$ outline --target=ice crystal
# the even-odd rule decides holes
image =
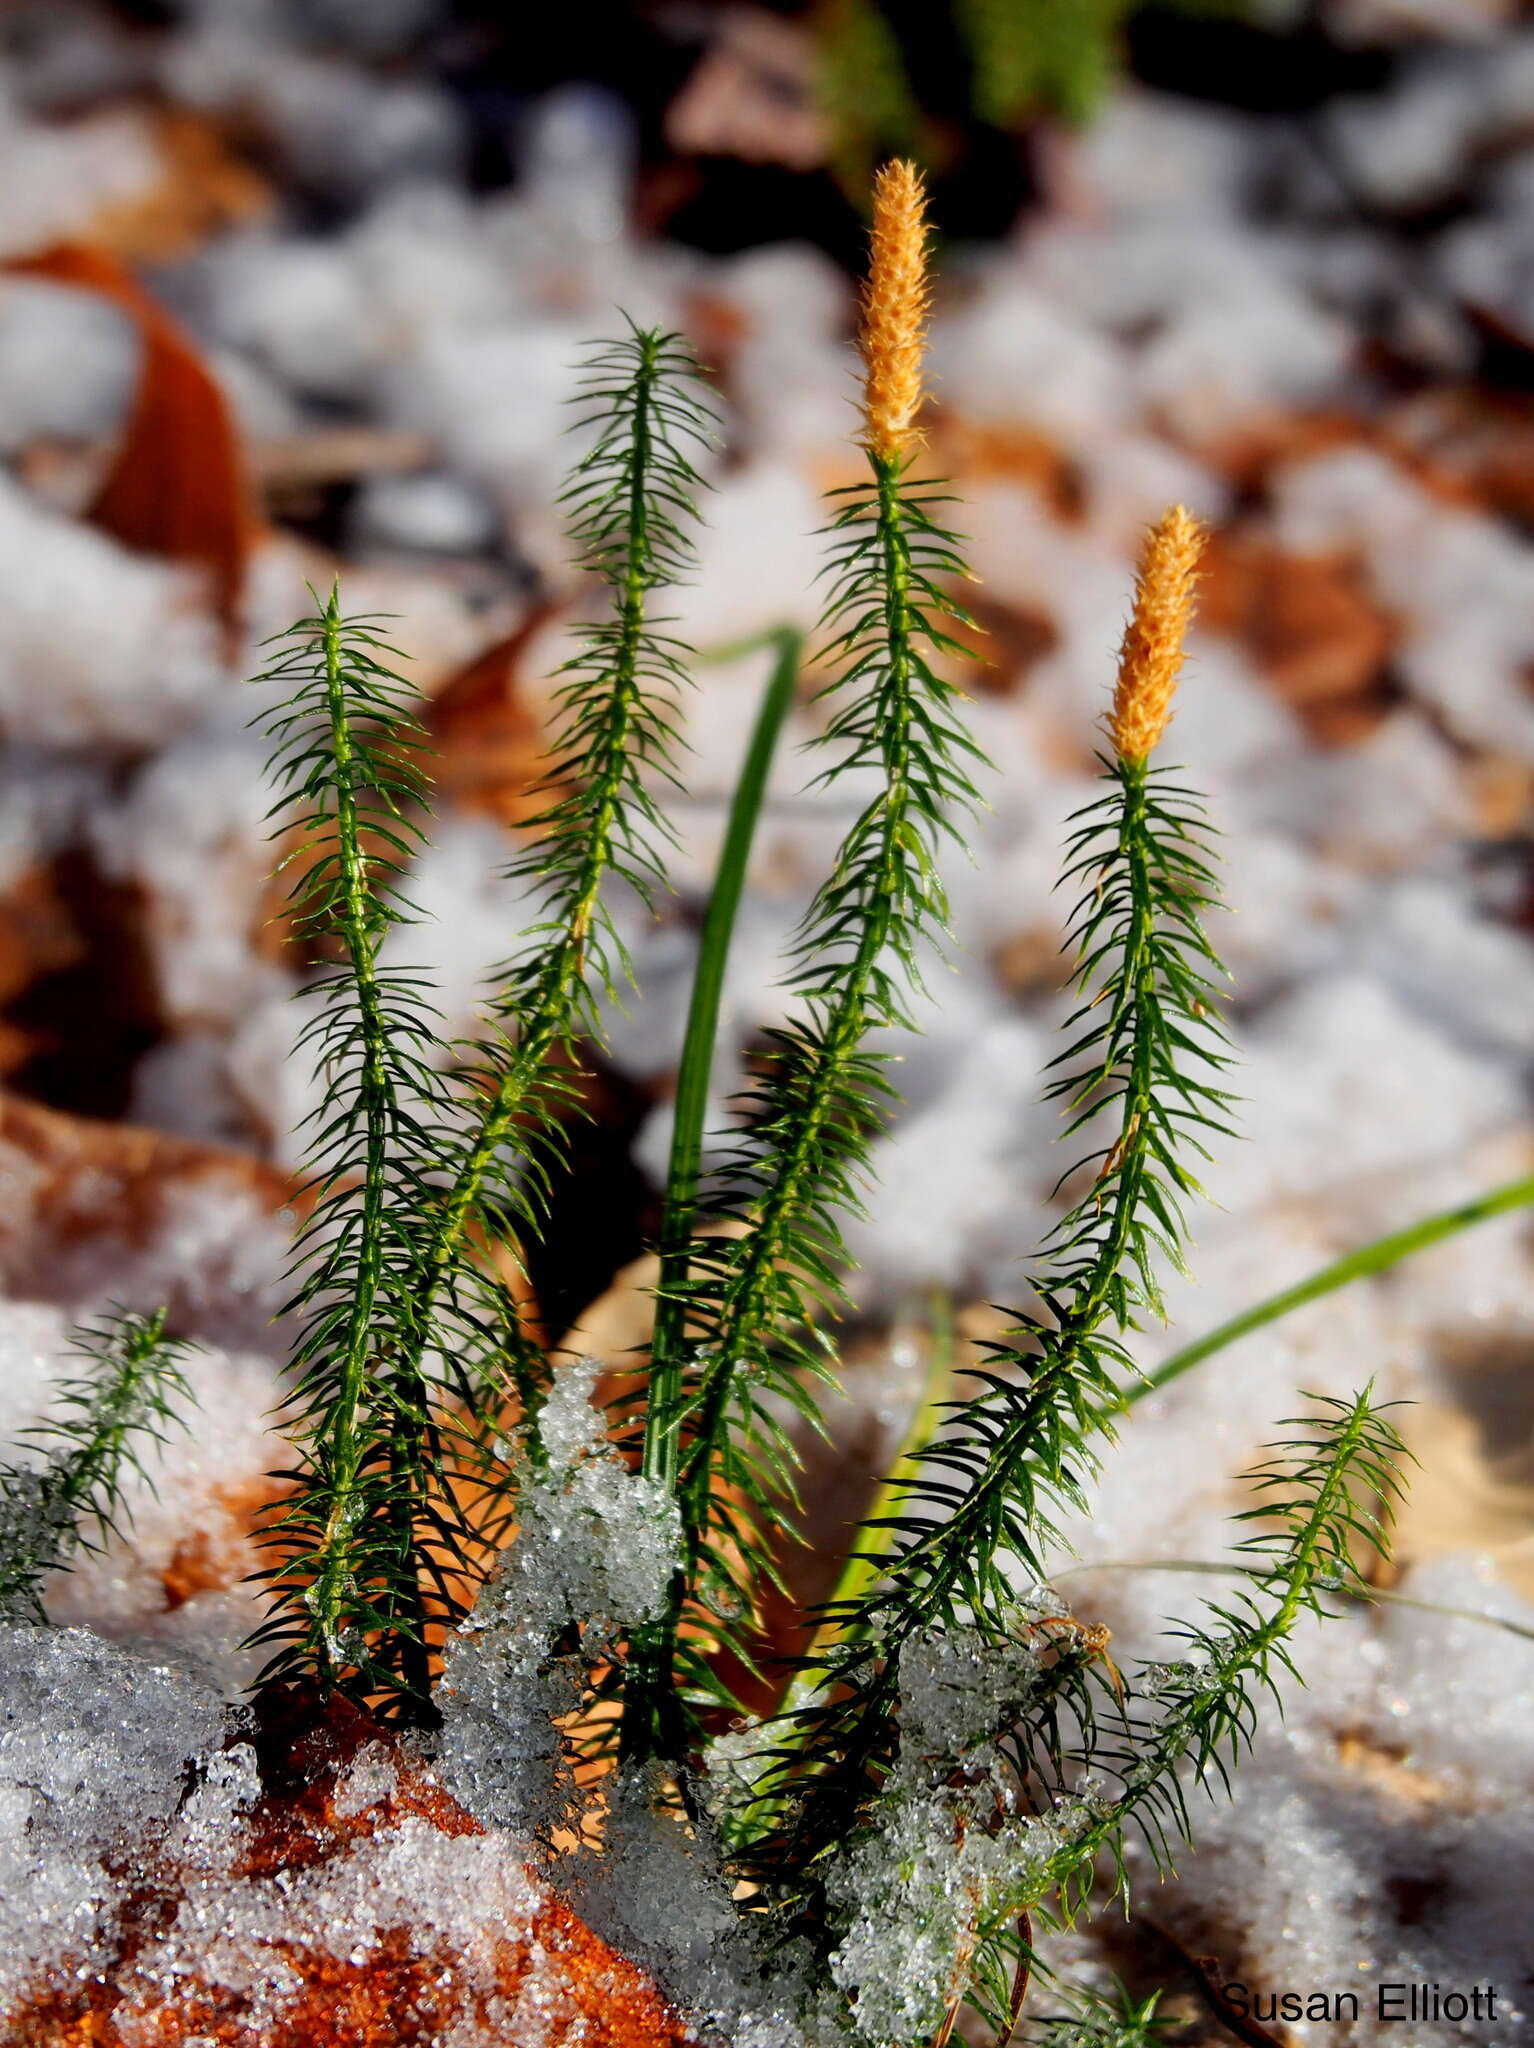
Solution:
[[[38,1967],[57,1962],[88,1963],[117,1885],[107,1865],[127,1847],[141,1848],[169,1825],[181,1793],[186,1763],[218,1737],[223,1708],[216,1694],[181,1675],[142,1660],[84,1631],[2,1625],[0,1634],[0,1896],[0,2007]]]
[[[73,1512],[50,1467],[21,1468],[12,1474],[0,1502],[0,1558],[55,1558],[73,1526]],[[34,1586],[30,1580],[17,1576],[0,1588],[0,1621],[18,1623],[36,1619]]]
[[[578,1708],[591,1663],[621,1634],[660,1615],[679,1552],[677,1509],[661,1486],[630,1470],[604,1444],[604,1422],[590,1400],[601,1367],[585,1360],[559,1372],[538,1421],[545,1466],[524,1465],[517,1536],[498,1561],[473,1610],[448,1646],[442,1690],[441,1769],[450,1788],[473,1813],[542,1840],[569,1816],[574,1790],[556,1721]]]
[[[900,1651],[900,1752],[879,1800],[875,1821],[835,1853],[827,1878],[828,1902],[846,1930],[831,1958],[832,1975],[849,1997],[861,2040],[924,2039],[937,2032],[962,1988],[979,1927],[1025,1886],[1074,1828],[1078,1817],[1074,1799],[1046,1819],[1017,1813],[1017,1784],[998,1746],[1036,1686],[1044,1657],[1025,1635],[1000,1645],[972,1630],[957,1628],[914,1635]]]
[[[759,1948],[751,1919],[738,1914],[718,1844],[707,1820],[686,1821],[676,1812],[662,1767],[623,1767],[605,1782],[602,1849],[578,1856],[572,1874],[575,1902],[585,1922],[649,1969],[705,2035],[726,2038],[734,2048],[802,2048],[827,2036],[800,2031],[810,1980],[808,1960],[794,1945],[780,1946],[769,1959]]]

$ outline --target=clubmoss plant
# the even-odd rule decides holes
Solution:
[[[947,920],[938,854],[976,798],[967,770],[977,753],[956,715],[956,690],[933,669],[930,652],[955,646],[936,621],[957,616],[949,580],[965,574],[955,543],[939,522],[941,495],[910,477],[928,291],[923,192],[913,168],[898,162],[881,173],[861,337],[866,370],[864,421],[869,480],[834,497],[827,659],[839,672],[822,696],[831,713],[816,747],[831,758],[819,781],[867,773],[872,788],[794,938],[788,978],[800,1001],[798,1020],[773,1034],[763,1076],[742,1109],[739,1136],[708,1192],[707,1209],[736,1225],[736,1234],[700,1236],[667,1280],[672,1312],[659,1331],[654,1373],[677,1400],[651,1401],[645,1429],[645,1472],[677,1485],[686,1547],[671,1611],[654,1646],[646,1640],[625,1705],[626,1744],[635,1755],[673,1748],[661,1721],[719,1701],[712,1660],[726,1643],[741,1648],[737,1617],[750,1613],[754,1583],[772,1567],[763,1531],[791,1497],[794,1453],[784,1414],[810,1414],[834,1367],[824,1317],[840,1301],[841,1216],[856,1205],[856,1182],[890,1096],[887,1055],[866,1048],[874,1029],[909,1028],[908,996],[920,983],[920,952]]]
[[[191,1397],[181,1368],[192,1347],[167,1335],[164,1310],[147,1317],[117,1310],[74,1332],[74,1351],[89,1367],[83,1375],[58,1382],[53,1415],[23,1437],[37,1455],[32,1462],[0,1467],[0,1621],[45,1622],[40,1586],[49,1573],[68,1566],[79,1549],[96,1550],[118,1528],[123,1502],[123,1483],[130,1470],[142,1471],[145,1445],[162,1442],[172,1421],[183,1419]]]
[[[772,1037],[721,1163],[702,1171],[705,1104],[726,958],[773,749],[795,692],[799,636],[771,634],[772,674],[727,826],[681,1057],[646,1389],[595,1413],[596,1370],[540,1351],[500,1274],[536,1240],[581,1102],[581,1065],[629,971],[608,905],[615,884],[651,903],[665,880],[664,787],[680,773],[681,696],[697,658],[667,631],[665,589],[687,573],[711,409],[706,380],[678,337],[638,328],[593,355],[582,414],[590,440],[567,495],[573,537],[603,602],[564,678],[546,801],[511,869],[536,906],[471,1045],[443,1044],[423,977],[395,962],[414,914],[401,886],[427,825],[427,766],[417,708],[374,621],[347,618],[335,590],[284,638],[262,680],[295,932],[313,965],[303,1040],[321,1080],[294,1268],[290,1491],[268,1522],[266,1690],[280,1683],[441,1732],[443,1767],[473,1752],[465,1795],[541,1844],[553,1876],[607,1855],[618,1883],[639,1825],[706,1861],[736,1948],[794,1984],[808,2039],[900,2048],[948,2039],[965,1999],[1009,2030],[1037,1966],[1036,1929],[1073,1918],[1099,1885],[1124,1889],[1131,1833],[1166,1867],[1191,1824],[1186,1785],[1224,1779],[1283,1671],[1296,1623],[1363,1589],[1358,1555],[1383,1544],[1400,1445],[1372,1396],[1310,1403],[1253,1476],[1232,1592],[1187,1626],[1177,1662],[1121,1671],[1103,1629],[1058,1597],[1060,1511],[1080,1508],[1138,1381],[1126,1338],[1163,1309],[1157,1276],[1180,1261],[1206,1143],[1229,1135],[1212,845],[1194,792],[1160,763],[1196,590],[1201,530],[1179,507],[1149,534],[1105,730],[1100,796],[1076,819],[1065,856],[1075,1010],[1045,1086],[1086,1152],[1063,1176],[1067,1207],[1031,1272],[1031,1295],[960,1399],[933,1383],[775,1713],[743,1724],[733,1687],[762,1657],[762,1609],[795,1514],[796,1430],[814,1426],[834,1373],[847,1218],[893,1095],[889,1053],[946,925],[941,863],[975,806],[982,763],[941,663],[966,570],[919,440],[928,235],[920,176],[901,162],[880,173],[863,322],[865,479],[831,500],[818,779],[857,789],[861,804],[790,946],[793,1019]],[[39,1618],[39,1578],[112,1511],[131,1428],[160,1425],[184,1391],[163,1316],[112,1325],[90,1384],[66,1391],[45,1464],[0,1474],[0,1594],[7,1614]],[[1310,1296],[1534,1195],[1528,1181],[1366,1249],[1179,1355],[1162,1378]],[[1057,2045],[1154,2040],[1154,2004],[1093,2002],[1042,2024]],[[506,1803],[546,1767],[561,1783],[556,1819]]]
[[[292,1487],[266,1533],[278,1557],[269,1574],[276,1602],[259,1639],[278,1645],[270,1672],[427,1700],[426,1623],[430,1585],[443,1579],[439,1545],[457,1534],[436,1512],[443,1402],[433,1397],[419,1335],[422,1262],[440,1195],[430,1175],[439,1154],[446,1101],[431,1059],[434,1023],[419,974],[382,962],[384,939],[413,915],[398,880],[421,841],[423,732],[374,620],[346,619],[334,589],[325,604],[291,631],[259,681],[280,699],[267,721],[293,918],[297,940],[321,958],[299,1044],[312,1049],[323,1095],[307,1121],[311,1159],[302,1197],[310,1211],[295,1245],[292,1311],[301,1318],[288,1427],[300,1453]]]

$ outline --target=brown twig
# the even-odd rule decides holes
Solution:
[[[1135,1915],[1136,1924],[1143,1926],[1175,1954],[1191,1978],[1198,1993],[1210,2014],[1235,2038],[1251,2048],[1287,2048],[1286,2042],[1236,2007],[1226,1995],[1222,1965],[1217,1957],[1194,1955],[1165,1927],[1143,1915]]]

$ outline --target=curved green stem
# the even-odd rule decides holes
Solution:
[[[1386,1271],[1406,1257],[1496,1216],[1534,1203],[1534,1174],[1504,1184],[1471,1201],[1434,1214],[1350,1252],[1295,1285],[1270,1296],[1181,1349],[1124,1391],[1114,1412],[1120,1412],[1156,1392],[1240,1338],[1360,1278]]]
[[[734,794],[701,936],[677,1081],[672,1138],[660,1234],[660,1265],[642,1458],[643,1473],[672,1489],[678,1479],[680,1411],[686,1312],[683,1292],[689,1267],[711,1073],[728,958],[754,837],[777,744],[793,702],[802,655],[803,635],[786,626],[769,637],[777,652]]]
[[[1351,1597],[1366,1605],[1391,1605],[1459,1620],[1469,1621],[1506,1632],[1521,1640],[1534,1641],[1534,1628],[1506,1617],[1450,1603],[1422,1599],[1398,1590],[1361,1583],[1348,1589]],[[1251,1566],[1232,1561],[1173,1559],[1147,1559],[1139,1560],[1098,1560],[1076,1565],[1053,1575],[1055,1585],[1067,1578],[1105,1572],[1161,1572],[1260,1579],[1263,1575]]]
[[[890,702],[884,788],[878,821],[880,884],[862,922],[858,942],[800,1092],[793,1140],[756,1218],[750,1241],[731,1283],[711,1345],[715,1355],[700,1388],[698,1431],[683,1479],[683,1524],[694,1543],[706,1517],[714,1448],[722,1429],[735,1375],[768,1314],[772,1280],[791,1227],[813,1184],[813,1170],[845,1061],[862,1040],[868,1024],[868,992],[873,971],[888,942],[901,892],[902,843],[911,794],[907,771],[912,633],[909,550],[903,526],[898,459],[869,455],[877,479],[879,536],[884,562],[884,610],[888,663],[885,680]]]
[[[679,1068],[672,1141],[661,1229],[661,1258],[642,1449],[642,1471],[674,1491],[680,1477],[680,1435],[687,1313],[684,1290],[690,1264],[710,1075],[729,952],[773,757],[794,697],[802,653],[802,634],[784,627],[769,637],[778,650],[734,793],[701,938]],[[626,1755],[666,1747],[675,1717],[670,1691],[675,1626],[686,1591],[680,1576],[664,1625],[639,1635],[631,1647],[621,1741]]]

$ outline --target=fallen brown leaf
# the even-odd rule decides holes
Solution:
[[[264,1939],[272,1973],[293,1988],[278,2018],[259,2023],[262,2048],[422,2048],[472,2026],[479,2039],[497,2014],[511,2011],[531,1972],[539,1972],[540,2041],[552,2048],[678,2048],[693,2036],[645,1973],[594,1933],[562,1902],[547,1892],[524,1931],[509,1933],[487,1924],[473,1954],[455,1953],[449,1936],[424,1924],[389,1929],[339,1955],[317,1940]],[[264,1792],[248,1820],[227,1897],[270,1904],[279,1920],[284,1889],[297,1873],[343,1861],[358,1842],[411,1821],[453,1838],[483,1833],[477,1822],[411,1760],[370,1716],[338,1697],[322,1708],[312,1699],[280,1692],[267,1699],[255,1739]],[[193,1968],[147,1990],[135,1959],[177,1915],[205,1928],[210,1954],[227,1938],[216,1914],[206,1912],[207,1876],[134,1846],[126,1904],[105,1952],[89,1971],[50,1973],[9,2017],[5,2038],[15,2048],[176,2048],[247,2048],[254,2039],[251,1992],[233,1989],[214,1968],[204,1982]],[[357,1811],[337,1796],[358,1753],[376,1746],[389,1751],[394,1783],[380,1802]]]
[[[120,260],[103,250],[74,244],[62,244],[11,264],[16,271],[102,295],[127,313],[139,331],[143,352],[139,384],[117,453],[86,517],[129,547],[195,565],[208,572],[218,612],[228,626],[234,621],[257,526],[251,512],[243,458],[227,400],[192,342]]]
[[[552,607],[535,608],[515,631],[490,646],[438,690],[427,714],[436,748],[435,781],[442,794],[464,808],[486,813],[507,825],[526,824],[552,797],[540,786],[548,770],[546,730],[521,689],[521,666],[526,647],[552,616]]]
[[[1200,605],[1201,619],[1211,629],[1233,635],[1243,644],[1277,695],[1297,712],[1315,738],[1335,745],[1366,736],[1384,715],[1389,703],[1384,671],[1397,634],[1394,622],[1370,596],[1360,569],[1344,559],[1290,555],[1260,535],[1225,531],[1211,536],[1204,558]]]

